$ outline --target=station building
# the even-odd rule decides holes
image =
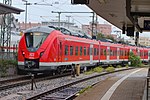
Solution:
[[[101,33],[105,35],[105,36],[110,35],[111,35],[111,31],[112,31],[111,25],[107,24],[101,24],[97,23],[94,28],[94,31],[97,30],[97,33]],[[82,25],[82,30],[87,33],[91,35],[92,33],[91,29],[92,31],[92,23],[89,23],[89,25]],[[96,34],[95,33],[95,35],[96,35]]]
[[[31,22],[27,23],[23,22],[19,22],[18,25],[21,31],[25,31],[27,29],[38,26],[41,26],[43,24],[39,23]],[[25,29],[25,25],[26,23],[26,27]]]

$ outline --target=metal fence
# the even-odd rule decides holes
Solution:
[[[6,52],[0,51],[0,59],[7,60],[17,60],[17,53],[15,52]]]
[[[7,46],[4,47],[0,46],[0,61],[1,59],[6,60],[17,60],[17,57],[18,45],[15,45],[15,44],[11,47],[5,47]]]

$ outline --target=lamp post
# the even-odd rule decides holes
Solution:
[[[70,25],[69,26],[70,21],[70,17],[72,16],[65,16],[68,17],[68,29]]]
[[[21,0],[26,3],[23,5],[26,5],[25,16],[25,29],[27,29],[27,12],[28,8],[27,10],[27,5],[43,5],[52,6],[52,4],[45,4],[33,3],[28,3],[28,1],[26,0]]]
[[[26,7],[25,14],[25,30],[27,28],[27,24],[26,26],[27,22],[27,2],[29,1],[25,0],[23,0],[21,1],[25,2]]]
[[[26,6],[25,19],[25,30],[27,27],[27,1],[24,2],[26,2]]]
[[[24,2],[25,2],[26,7],[25,14],[25,30],[27,27],[27,5],[31,5],[32,4],[27,2],[29,1],[25,0],[21,0]]]

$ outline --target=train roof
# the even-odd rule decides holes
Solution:
[[[87,39],[91,39],[88,41],[93,41],[91,36],[88,34],[80,32],[75,32],[63,27],[49,26],[36,26],[38,27],[34,27],[29,29],[25,31],[25,33],[36,32],[43,32],[49,34],[54,30],[57,30],[62,31],[60,32],[66,35],[67,34],[69,36],[73,36],[75,37],[71,39],[75,39],[77,37],[81,37],[78,39],[81,43],[82,42],[84,41],[82,40],[86,40],[84,42],[88,42],[87,41]],[[113,43],[109,41],[107,40],[109,39],[105,39],[106,40],[108,41],[104,41],[103,42],[104,38],[103,40],[93,40],[98,42],[96,42],[96,45],[99,41],[101,44],[102,45],[109,46],[113,47],[111,46],[117,47],[121,47],[122,48],[123,47],[133,49],[143,49],[148,50],[146,49],[150,50],[150,48],[146,48],[134,46],[127,45],[123,44]],[[66,33],[65,30],[69,32],[70,33]],[[82,39],[83,37],[84,39]],[[93,44],[95,44],[94,42]]]
[[[57,30],[61,31],[63,34],[68,35],[79,37],[83,38],[92,39],[92,35],[91,37],[90,35],[83,32],[76,32],[69,29],[65,27],[51,26],[47,26],[56,30]]]
[[[66,35],[62,37],[64,38],[64,39],[68,41],[80,42],[81,43],[95,44],[99,44],[100,42],[100,41],[89,39],[76,37],[74,36]]]
[[[34,27],[26,30],[25,33],[35,32],[39,32],[48,33],[48,34],[52,32],[54,29],[47,26],[37,26],[39,27]]]

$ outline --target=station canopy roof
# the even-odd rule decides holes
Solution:
[[[10,13],[21,14],[19,13],[24,11],[24,10],[13,7],[2,3],[0,3],[0,16],[2,14],[6,14]]]
[[[144,27],[144,23],[146,20],[150,27],[150,1],[150,0],[89,0],[89,4],[86,5],[89,7],[100,16],[117,27],[121,29],[122,29],[123,26],[127,27],[130,26],[135,26],[137,31],[141,32],[144,31],[150,31],[149,27],[147,28]]]

